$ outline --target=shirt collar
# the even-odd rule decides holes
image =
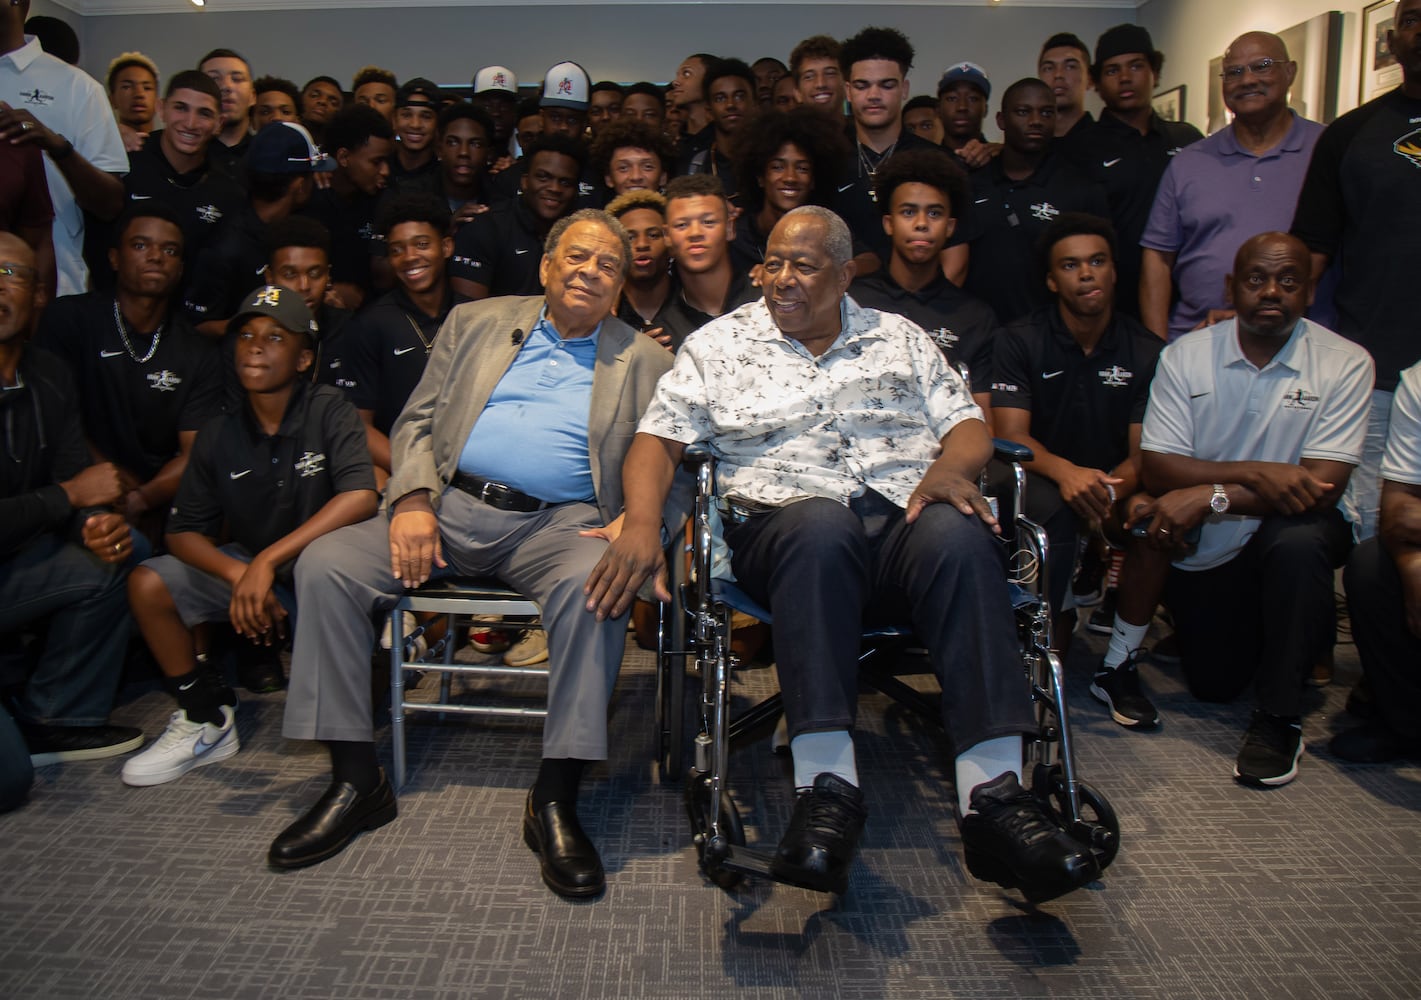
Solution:
[[[278,429],[273,437],[294,438],[298,436],[306,421],[306,409],[310,385],[305,377],[299,377],[293,382],[292,392]],[[243,412],[247,427],[254,439],[260,440],[266,436],[262,430],[251,407],[250,401],[244,394]]]
[[[592,332],[585,337],[568,339],[563,337],[548,317],[546,304],[540,310],[538,319],[531,331],[532,335],[545,337],[552,343],[566,346],[573,349],[584,343],[596,344],[605,321],[599,322]]]
[[[1265,372],[1276,366],[1285,368],[1295,374],[1300,374],[1301,370],[1295,360],[1299,351],[1303,350],[1303,344],[1308,338],[1307,321],[1300,317],[1286,343],[1264,367],[1257,370]],[[1252,363],[1244,356],[1239,345],[1237,318],[1226,321],[1231,325],[1224,351],[1224,367],[1246,366],[1252,368]]]
[[[1294,111],[1290,109],[1291,121],[1288,131],[1276,147],[1260,155],[1259,159],[1283,152],[1296,152],[1302,150],[1304,143],[1304,120]],[[1238,143],[1236,131],[1237,125],[1233,122],[1221,138],[1221,151],[1226,155],[1255,155],[1242,148]]]
[[[43,51],[42,46],[35,35],[24,35],[24,45],[6,54],[3,58],[8,59],[18,72],[24,72],[39,56]]]

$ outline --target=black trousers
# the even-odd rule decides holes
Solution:
[[[1344,576],[1353,636],[1380,719],[1395,735],[1408,740],[1421,740],[1421,639],[1411,633],[1406,624],[1400,578],[1395,563],[1378,538],[1374,537],[1357,546],[1348,562]]]
[[[1212,569],[1192,572],[1171,568],[1163,597],[1174,618],[1184,675],[1192,693],[1202,701],[1229,702],[1253,684],[1258,707],[1277,716],[1301,715],[1303,684],[1317,657],[1335,641],[1336,617],[1333,582],[1335,568],[1343,564],[1351,547],[1351,530],[1339,511],[1334,508],[1300,515],[1265,517],[1258,531],[1232,560]]]
[[[738,584],[773,614],[777,666],[791,738],[805,732],[851,729],[856,715],[858,651],[864,623],[911,624],[930,654],[930,661],[943,690],[943,719],[956,755],[984,740],[1036,730],[1028,683],[1018,654],[1003,555],[991,532],[978,518],[965,516],[948,504],[931,504],[913,525],[907,524],[902,510],[874,492],[848,506],[814,497],[737,522],[727,517],[725,532]]]

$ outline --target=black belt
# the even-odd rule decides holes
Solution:
[[[509,486],[456,471],[451,481],[451,485],[488,505],[500,510],[526,513],[544,510],[555,505],[525,494]]]

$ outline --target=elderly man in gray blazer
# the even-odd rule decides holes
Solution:
[[[386,491],[387,509],[370,521],[331,533],[307,548],[295,571],[300,610],[283,734],[290,738],[323,740],[332,755],[332,783],[320,800],[273,841],[268,861],[281,869],[314,864],[339,852],[360,832],[395,818],[395,797],[374,755],[369,667],[376,611],[392,607],[399,593],[443,572],[497,576],[539,603],[548,635],[551,669],[542,765],[525,809],[523,837],[541,857],[542,880],[554,891],[569,898],[595,896],[605,888],[601,859],[576,818],[577,791],[583,765],[607,757],[607,708],[624,650],[626,623],[587,612],[582,585],[622,523],[621,467],[637,424],[672,356],[611,315],[632,257],[627,234],[611,216],[587,209],[558,222],[549,235],[540,267],[545,296],[496,298],[454,307],[437,337],[424,375],[391,432],[393,471]]]

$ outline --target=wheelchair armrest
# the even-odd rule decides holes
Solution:
[[[713,454],[701,444],[693,444],[686,447],[683,452],[682,459],[682,465],[696,467],[715,460]]]
[[[994,455],[998,460],[1008,463],[1022,463],[1032,461],[1034,457],[1032,450],[1027,446],[1005,439],[993,437],[992,441],[994,449]]]

